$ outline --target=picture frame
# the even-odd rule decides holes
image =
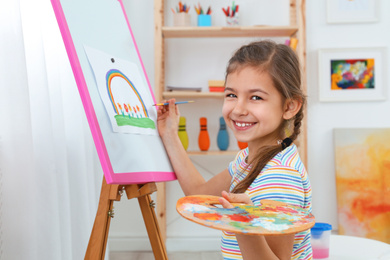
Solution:
[[[386,99],[385,79],[384,75],[386,56],[386,47],[372,47],[370,48],[356,48],[324,49],[319,49],[319,100],[322,102],[337,102],[360,101],[377,101]]]
[[[356,23],[379,22],[379,2],[376,0],[327,0],[327,23]]]

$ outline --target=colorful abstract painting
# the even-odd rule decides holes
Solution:
[[[375,89],[374,72],[375,59],[353,59],[351,60],[331,60],[331,89],[334,90],[362,89]]]
[[[256,235],[261,234],[266,235],[287,234],[300,232],[308,229],[314,226],[315,220],[314,216],[306,210],[299,207],[287,204],[282,202],[269,200],[261,200],[261,206],[256,206],[236,204],[230,209],[222,208],[216,196],[198,195],[184,197],[178,200],[176,208],[179,214],[185,218],[199,224],[209,227],[234,233],[240,233],[252,235]]]
[[[339,234],[363,237],[390,243],[390,129],[335,129],[334,133],[336,176],[337,197],[339,229]]]
[[[319,50],[319,97],[320,101],[328,102],[365,101],[384,100],[387,98],[386,94],[387,84],[385,83],[386,55],[387,51],[385,47],[378,47],[374,48],[351,48],[323,49]]]

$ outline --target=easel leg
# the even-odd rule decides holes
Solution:
[[[121,197],[119,189],[127,191],[126,192],[128,199],[138,198],[139,203],[154,255],[156,260],[167,260],[168,258],[164,242],[158,225],[153,203],[149,195],[157,189],[155,183],[149,183],[142,185],[136,184],[120,186],[115,184],[108,185],[104,177],[103,180],[98,208],[85,257],[85,260],[103,260],[105,255],[106,246],[109,232],[109,228],[112,215],[111,216],[114,201],[120,201]]]
[[[107,241],[109,232],[109,229],[111,218],[108,212],[112,212],[113,204],[113,200],[120,200],[119,189],[119,185],[108,185],[104,177],[103,176],[103,181],[101,191],[98,208],[93,228],[91,234],[88,246],[85,256],[85,260],[91,260],[104,259]]]
[[[156,216],[154,209],[154,206],[149,194],[145,195],[138,198],[139,203],[144,220],[153,252],[156,260],[168,260],[166,249],[161,235]]]

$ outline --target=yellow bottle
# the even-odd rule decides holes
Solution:
[[[182,144],[185,150],[187,150],[189,144],[188,135],[186,131],[186,118],[184,117],[180,117],[179,121],[179,125],[178,134]]]

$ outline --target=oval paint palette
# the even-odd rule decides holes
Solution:
[[[222,208],[218,200],[218,196],[198,195],[196,196],[187,196],[178,200],[176,207],[179,214],[185,218],[196,223],[212,228],[234,233],[257,235],[275,235],[297,233],[311,228],[315,223],[315,219],[313,215],[304,209],[281,202],[269,200],[261,200],[261,206],[255,206],[239,204],[233,204],[234,208],[228,209]]]

